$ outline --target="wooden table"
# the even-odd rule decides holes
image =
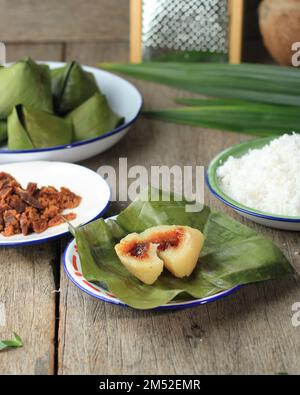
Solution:
[[[1,338],[10,336],[12,329],[20,334],[25,347],[0,353],[0,374],[159,374],[266,373],[273,374],[281,372],[300,373],[300,327],[294,327],[291,321],[293,304],[300,301],[300,284],[297,278],[286,278],[248,286],[220,301],[183,311],[145,312],[119,307],[96,300],[82,292],[69,281],[62,269],[61,256],[67,239],[40,245],[21,248],[0,248],[0,303],[5,304],[6,316],[6,326],[0,327]],[[145,165],[148,169],[152,165],[206,165],[221,150],[246,138],[236,134],[157,122],[140,118],[131,131],[120,143],[105,153],[82,164],[95,170],[102,165],[112,165],[118,168],[118,157],[128,157],[128,166]],[[300,234],[268,229],[245,220],[218,202],[206,191],[206,202],[254,228],[273,240],[287,255],[299,273],[300,267],[300,255],[295,254],[299,249]],[[151,108],[171,105],[173,96],[191,96],[172,89],[149,83],[134,81],[144,95],[146,108]],[[74,57],[88,63],[94,63],[96,54],[85,53],[81,50]],[[113,203],[107,215],[117,213],[124,205]],[[118,56],[113,56],[117,60],[125,56]]]

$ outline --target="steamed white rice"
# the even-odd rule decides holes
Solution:
[[[219,179],[221,189],[230,197],[245,206],[269,213],[285,216],[300,216],[300,134],[295,133],[291,135],[286,134],[274,140],[266,146],[260,149],[249,150],[249,152],[240,158],[229,157],[217,170],[217,175]]]

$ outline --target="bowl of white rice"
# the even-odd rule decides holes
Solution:
[[[213,159],[208,168],[206,178],[207,184],[211,192],[224,203],[232,208],[243,216],[263,225],[279,229],[300,231],[300,134],[294,133],[292,134],[285,134],[279,137],[271,137],[248,141],[232,147],[222,152]]]

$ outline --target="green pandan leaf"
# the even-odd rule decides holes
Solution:
[[[14,339],[10,340],[0,340],[0,351],[2,351],[6,349],[13,348],[22,347],[23,345],[22,339],[21,339],[19,335],[18,335],[14,332],[13,331]]]
[[[217,63],[202,63],[198,62],[191,63],[181,62],[146,62],[138,64],[114,63],[103,63],[98,66],[113,71],[125,74],[145,80],[167,85],[184,90],[215,97],[241,99],[276,104],[300,106],[300,71],[296,68],[271,65],[247,64],[234,65]]]
[[[300,132],[299,108],[292,106],[282,106],[265,104],[250,102],[245,104],[236,100],[220,99],[209,99],[205,100],[199,99],[183,99],[179,102],[192,106],[188,107],[160,110],[147,111],[143,112],[146,117],[168,122],[188,125],[236,132],[264,137],[293,132],[293,131]]]
[[[266,280],[293,273],[293,269],[281,251],[269,240],[246,226],[241,224],[224,214],[213,210],[206,206],[199,212],[195,213],[187,212],[185,207],[192,202],[178,201],[172,196],[171,201],[167,202],[161,193],[159,200],[151,199],[153,190],[148,190],[143,193],[121,213],[117,217],[113,226],[113,219],[106,223],[102,218],[84,226],[77,228],[75,234],[80,257],[83,274],[88,281],[105,283],[109,290],[128,305],[138,309],[151,309],[166,303],[181,294],[187,294],[195,298],[203,298],[231,288],[235,286]],[[187,225],[198,229],[204,233],[206,238],[202,252],[195,270],[189,278],[177,279],[165,270],[153,285],[145,285],[127,271],[118,258],[115,252],[114,247],[118,240],[126,234],[133,232],[140,232],[151,226],[165,224]]]

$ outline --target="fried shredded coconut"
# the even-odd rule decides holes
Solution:
[[[16,180],[16,179],[9,174],[4,172],[0,172],[0,233],[5,236],[10,236],[21,233],[25,236],[32,232],[41,233],[50,227],[59,225],[65,222],[65,220],[70,221],[76,219],[76,214],[72,212],[67,214],[62,214],[63,210],[76,208],[81,202],[81,197],[72,192],[67,188],[61,186],[60,191],[51,186],[45,186],[38,188],[36,183],[29,182],[25,190]]]

